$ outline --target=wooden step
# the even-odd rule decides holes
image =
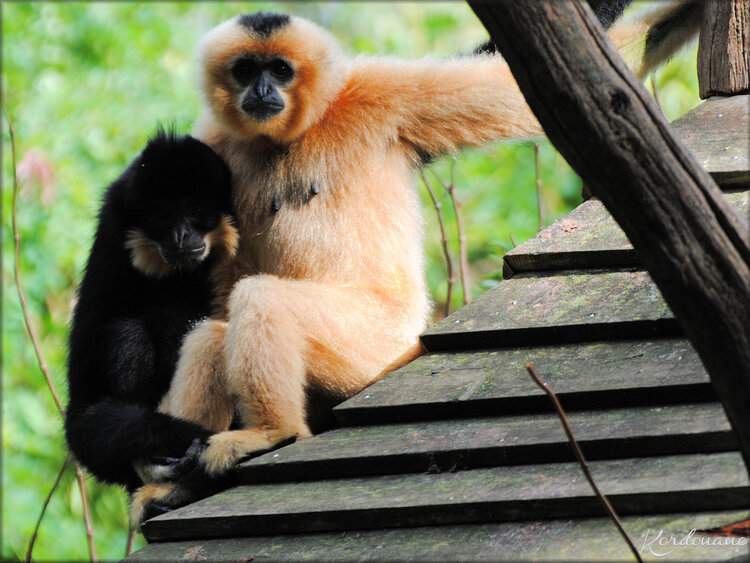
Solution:
[[[469,523],[598,516],[605,515],[598,499],[594,496],[577,463],[558,463],[499,467],[450,473],[394,475],[240,486],[147,521],[141,529],[149,541],[352,530]],[[589,467],[598,485],[621,515],[742,509],[747,507],[750,490],[746,469],[739,452],[590,461]]]
[[[364,558],[381,561],[459,561],[582,560],[633,561],[632,555],[609,518],[582,518],[408,528],[301,534],[203,540],[197,539],[163,543],[153,543],[128,557],[126,561],[175,561],[179,560],[236,561],[359,561]],[[670,552],[668,559],[686,559],[698,561],[738,560],[750,554],[747,538],[724,538],[697,533],[689,538],[699,540],[665,548],[655,538],[675,538],[678,543],[693,530],[708,530],[745,519],[748,511],[729,511],[622,517],[623,525],[644,557]]]
[[[634,250],[628,239],[622,230],[599,200],[593,199],[583,203],[562,219],[554,223],[524,243],[511,250],[505,255],[503,265],[503,278],[507,279],[521,272],[548,270],[602,268],[618,268],[637,265],[638,260]],[[726,193],[726,199],[733,209],[746,218],[750,217],[750,190]]]
[[[582,272],[574,271],[539,277],[523,274],[504,281],[468,305],[450,315],[426,331],[420,338],[429,351],[440,351],[523,345],[527,343],[546,344],[557,342],[575,342],[605,339],[674,336],[680,334],[677,322],[647,272],[638,271],[606,271]]]
[[[750,94],[727,97],[712,97],[688,113],[672,122],[672,129],[694,155],[698,161],[720,186],[729,187],[750,183]]]
[[[239,467],[241,481],[248,483],[294,481],[382,474],[453,471],[502,465],[575,461],[574,456],[557,415],[545,414],[394,424],[333,430],[248,461]],[[736,450],[738,445],[720,403],[704,403],[621,409],[571,412],[568,416],[572,430],[587,459],[597,459]]]
[[[334,409],[335,416],[343,426],[520,413],[550,412],[550,399],[534,384],[525,368],[526,362],[532,362],[537,371],[557,394],[565,408],[569,410],[693,401],[712,400],[714,395],[708,376],[692,346],[684,338],[606,342],[463,352],[445,352],[425,355],[377,382]]]

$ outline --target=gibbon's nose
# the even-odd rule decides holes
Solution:
[[[184,225],[177,225],[173,231],[173,240],[175,244],[178,248],[182,248],[184,244],[188,231],[187,227]]]
[[[255,92],[260,99],[262,100],[268,96],[272,92],[272,87],[267,77],[263,74],[258,81],[255,86]]]
[[[173,240],[178,251],[179,252],[187,254],[199,254],[204,252],[206,245],[202,237],[184,225],[178,225],[173,232]]]

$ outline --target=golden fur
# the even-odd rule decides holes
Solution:
[[[420,206],[411,179],[424,153],[436,155],[497,139],[543,135],[502,58],[486,55],[444,61],[362,57],[345,59],[332,36],[312,23],[293,17],[289,24],[264,38],[231,19],[210,32],[201,45],[202,82],[207,111],[197,125],[196,135],[225,158],[233,172],[233,187],[240,241],[236,262],[226,275],[229,285],[236,281],[225,307],[226,319],[205,321],[186,340],[172,388],[162,407],[166,412],[194,420],[215,430],[226,430],[235,407],[245,428],[213,435],[202,459],[211,473],[225,471],[244,455],[294,436],[311,436],[306,420],[305,388],[312,385],[342,400],[420,353],[418,338],[431,312],[424,279]],[[286,107],[280,114],[261,123],[250,118],[240,109],[241,88],[233,82],[228,68],[238,56],[251,53],[286,58],[296,71],[293,80],[280,90]],[[621,46],[634,40],[627,27],[612,31]],[[629,23],[631,32],[641,35],[643,28]],[[648,70],[647,62],[637,67],[642,74]]]

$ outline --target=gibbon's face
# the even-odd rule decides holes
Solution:
[[[247,54],[238,58],[232,63],[230,71],[233,80],[242,91],[240,97],[240,106],[242,110],[250,119],[260,122],[264,122],[282,112],[285,106],[284,98],[281,93],[283,88],[291,82],[295,73],[291,63],[280,57],[261,58],[251,54]]]
[[[231,184],[229,169],[210,147],[190,137],[172,137],[161,135],[150,141],[135,163],[127,197],[132,226],[126,245],[132,252],[133,265],[148,274],[159,275],[171,270],[191,270],[198,266],[209,254],[213,245],[224,242],[219,236],[226,226],[231,209]]]
[[[263,135],[276,142],[288,142],[301,134],[320,116],[341,87],[343,73],[341,69],[339,49],[335,41],[328,33],[309,22],[284,15],[259,12],[239,16],[218,26],[205,37],[200,47],[203,87],[206,102],[216,118],[238,137],[249,139]]]

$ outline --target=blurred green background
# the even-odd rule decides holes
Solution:
[[[175,126],[178,132],[188,132],[201,107],[195,85],[194,51],[199,38],[214,25],[239,13],[265,9],[305,16],[334,31],[347,51],[417,57],[428,55],[445,56],[469,51],[487,37],[481,25],[464,2],[328,3],[148,3],[2,2],[2,64],[3,94],[15,125],[21,186],[18,220],[22,243],[21,274],[32,317],[54,382],[64,399],[67,330],[75,292],[91,241],[100,194],[138,152],[158,123]],[[12,171],[7,125],[3,121],[2,386],[2,559],[23,558],[40,509],[66,454],[60,420],[25,333],[13,277],[13,238],[11,229]],[[455,163],[455,183],[465,222],[472,295],[477,296],[498,281],[502,256],[508,249],[533,235],[539,229],[533,142],[497,144],[459,154]],[[68,470],[51,502],[34,551],[37,559],[88,559],[81,502],[72,469]],[[102,486],[88,479],[97,552],[105,560],[124,556],[127,522],[127,498],[119,488]],[[580,202],[580,182],[548,142],[540,146],[543,209],[547,225]],[[694,47],[660,70],[655,78],[666,115],[672,120],[698,103]],[[445,268],[434,209],[418,177],[414,179],[424,201],[429,285],[439,312],[445,297]],[[443,158],[426,171],[441,199],[453,250],[457,256],[457,237],[451,204],[432,171],[448,182],[452,160]],[[462,296],[458,287],[453,302],[458,307]]]

